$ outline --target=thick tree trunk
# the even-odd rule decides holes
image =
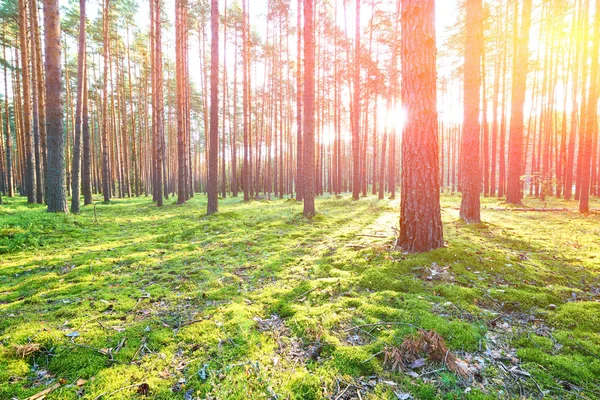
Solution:
[[[61,61],[60,54],[61,50],[59,4],[59,0],[44,0],[45,61],[46,73],[46,126],[48,153],[48,169],[47,173],[48,191],[47,200],[49,212],[68,212],[65,175],[66,169],[63,124],[63,105],[61,97]]]
[[[403,4],[401,49],[402,61],[402,98],[407,114],[407,118],[403,133],[402,150],[402,173],[400,235],[398,245],[407,252],[423,252],[444,246],[440,206],[437,121],[435,14],[435,0],[405,0]]]

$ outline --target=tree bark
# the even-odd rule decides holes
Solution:
[[[403,4],[401,49],[402,61],[402,97],[407,115],[402,144],[402,172],[400,234],[398,245],[406,252],[424,252],[444,246],[440,207],[437,120],[435,15],[435,0],[405,0]]]
[[[314,130],[315,124],[314,117],[315,95],[315,65],[314,32],[313,9],[314,5],[313,0],[304,0],[304,28],[303,32],[304,52],[304,84],[303,103],[304,107],[303,122],[303,181],[302,192],[304,203],[303,213],[305,217],[311,217],[315,215],[315,204],[314,200],[315,184],[315,149]]]
[[[44,0],[45,61],[46,75],[46,126],[48,153],[48,169],[47,173],[48,191],[47,200],[49,212],[68,212],[66,186],[66,168],[63,123],[63,105],[61,97],[61,56],[59,0]]]
[[[219,33],[219,17],[218,0],[211,0],[211,64],[210,87],[210,135],[208,169],[208,185],[207,189],[208,193],[207,216],[218,211],[218,155],[219,151],[218,112],[218,92],[219,70],[218,58],[219,54],[219,45],[218,41]]]
[[[532,4],[532,0],[523,0],[523,7],[521,25],[519,35],[515,37],[515,59],[513,67],[513,84],[511,100],[511,114],[509,146],[508,173],[506,199],[507,203],[512,204],[521,204],[522,199],[521,182],[521,177],[523,170],[523,156],[524,122],[523,111],[525,99],[529,54],[529,33],[531,21]]]
[[[71,206],[71,213],[80,213],[80,197],[81,165],[81,152],[82,140],[81,136],[82,114],[82,109],[86,62],[86,38],[85,34],[86,28],[86,17],[85,0],[79,0],[80,11],[79,32],[78,63],[77,90],[75,128],[75,133],[73,149],[71,184],[71,191],[72,195]]]
[[[28,203],[35,203],[36,199],[35,182],[36,182],[35,159],[32,137],[33,136],[31,122],[31,92],[29,68],[29,56],[27,36],[28,23],[27,8],[26,0],[19,0],[19,30],[22,80],[22,99],[23,137],[24,153],[25,159],[24,168],[24,182],[25,192],[28,199]]]
[[[598,86],[600,42],[600,0],[596,0],[595,11],[594,33],[591,57],[591,62],[590,85],[587,104],[586,120],[584,136],[584,141],[581,174],[581,188],[579,200],[579,211],[583,213],[589,212],[589,204],[591,169],[592,148],[594,139],[597,135],[598,129],[598,111],[597,113],[599,92]]]
[[[468,154],[468,157],[462,157],[461,178],[462,197],[459,217],[468,223],[480,223],[480,193],[481,179],[480,158],[480,125],[479,121],[480,113],[481,65],[481,61],[483,53],[483,15],[482,0],[466,0],[466,34],[464,76],[464,105],[463,132],[461,144],[461,154]]]

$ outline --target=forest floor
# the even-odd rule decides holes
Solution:
[[[27,205],[24,198],[6,199],[0,210],[0,399],[25,398],[47,390],[45,399],[267,399],[393,399],[600,398],[600,214],[581,215],[574,211],[552,212],[512,211],[498,199],[482,199],[482,225],[464,225],[458,218],[459,197],[443,195],[442,203],[446,248],[412,256],[393,249],[399,202],[369,197],[353,203],[348,196],[322,197],[316,203],[319,214],[310,221],[301,216],[301,205],[290,199],[244,203],[238,197],[221,200],[219,213],[205,218],[206,196],[197,196],[181,207],[170,200],[159,210],[146,198],[122,199],[83,208],[81,215],[51,215],[41,205]],[[526,198],[526,206],[577,209],[576,203],[552,199],[546,204]],[[443,356],[436,356],[426,338],[436,337]],[[410,343],[419,345],[410,355]]]

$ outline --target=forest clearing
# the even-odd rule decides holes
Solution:
[[[301,204],[289,199],[246,203],[233,197],[223,201],[219,214],[197,217],[207,198],[200,195],[181,207],[173,199],[158,209],[145,199],[116,199],[111,204],[83,207],[80,215],[50,214],[40,205],[28,206],[23,198],[13,199],[1,209],[2,274],[0,284],[0,398],[26,398],[58,382],[59,386],[46,399],[97,398],[217,399],[268,398],[329,399],[542,398],[598,398],[600,393],[600,302],[600,215],[565,212],[515,212],[494,198],[482,200],[483,223],[469,226],[458,219],[459,197],[447,195],[440,197],[447,247],[419,255],[390,250],[395,240],[391,222],[397,224],[398,202],[370,197],[354,203],[348,195],[317,198],[320,213],[311,220],[303,217]],[[421,330],[437,332],[444,339],[450,352],[466,364],[465,377],[422,355],[396,370],[384,354]],[[577,208],[574,201],[554,200],[546,204],[527,198],[528,207]]]
[[[600,399],[600,0],[1,0],[0,9],[0,400],[239,399],[303,400]]]

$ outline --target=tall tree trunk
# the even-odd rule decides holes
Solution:
[[[400,232],[398,243],[401,248],[408,252],[423,252],[444,246],[440,206],[437,121],[436,79],[435,0],[405,0],[403,4],[401,49],[402,53],[402,95],[403,103],[406,108],[407,118],[403,133],[402,152],[402,172]]]
[[[185,54],[185,42],[187,39],[186,30],[183,25],[187,23],[183,18],[184,10],[187,6],[185,0],[176,0],[176,6],[175,17],[176,39],[176,102],[177,124],[177,204],[182,204],[186,201],[187,197],[188,184],[186,178],[186,156],[185,135],[186,131],[185,110]]]
[[[83,149],[82,170],[81,184],[84,197],[84,205],[92,204],[92,157],[91,140],[89,128],[88,97],[88,76],[87,67],[84,70],[84,84],[82,102],[82,145]]]
[[[31,92],[29,68],[29,48],[27,37],[28,21],[26,0],[19,0],[19,28],[22,82],[22,97],[23,139],[25,160],[24,169],[25,192],[28,199],[28,203],[36,203],[36,181],[35,158],[32,136],[31,113]]]
[[[513,67],[513,84],[511,100],[511,114],[509,145],[508,175],[507,186],[507,196],[506,201],[510,204],[521,204],[522,199],[521,182],[521,177],[523,170],[523,153],[524,125],[523,110],[525,101],[525,97],[529,54],[529,33],[531,21],[532,4],[532,0],[524,0],[520,30],[519,34],[515,36],[515,59]]]
[[[248,78],[248,50],[249,52],[248,46],[247,19],[246,15],[247,11],[246,0],[242,0],[243,9],[242,18],[242,50],[243,76],[242,80],[243,92],[243,167],[242,175],[244,196],[244,201],[249,201],[252,194],[252,172],[250,155],[251,147],[249,127],[249,101]]]
[[[47,201],[49,212],[68,212],[65,175],[66,171],[63,123],[63,105],[61,97],[61,56],[59,0],[44,0],[45,61],[46,75],[46,125],[48,153],[48,169],[47,173],[48,189]]]
[[[302,170],[303,162],[303,157],[302,118],[302,101],[303,97],[302,84],[302,6],[302,0],[297,0],[297,51],[296,90],[296,120],[297,124],[296,141],[296,177],[295,181],[296,187],[296,201],[301,201],[303,197],[302,193],[303,183],[303,174]]]
[[[4,131],[6,138],[5,144],[6,150],[6,169],[7,191],[8,197],[14,197],[14,186],[12,154],[12,140],[9,108],[8,95],[8,79],[6,62],[3,66],[4,78],[4,96],[5,116],[6,114]],[[3,57],[6,61],[6,25],[3,30]]]
[[[588,96],[582,161],[581,176],[581,187],[579,201],[579,211],[583,213],[589,212],[590,177],[591,173],[591,162],[593,142],[598,132],[598,110],[599,84],[598,80],[599,72],[600,34],[600,0],[596,0],[595,9],[595,14],[594,31],[591,58],[591,67],[589,93]]]
[[[360,52],[361,48],[360,43],[360,0],[356,0],[355,27],[355,48],[354,61],[353,84],[352,138],[353,168],[353,179],[352,190],[353,194],[352,198],[357,201],[360,195],[361,187],[360,160],[360,117]]]
[[[38,82],[40,81],[42,76],[40,64],[42,60],[37,58],[39,41],[38,42],[39,31],[37,13],[37,5],[35,0],[29,0],[30,24],[30,36],[31,52],[30,57],[31,61],[32,115],[32,126],[34,143],[36,178],[36,199],[38,204],[42,204],[44,200],[44,190],[42,162],[41,163],[42,151],[40,137],[40,127],[39,110],[43,105],[39,102],[40,98]]]
[[[464,76],[464,105],[463,132],[461,144],[461,154],[469,154],[461,159],[461,179],[462,197],[460,211],[460,216],[466,223],[480,223],[480,190],[481,182],[480,155],[480,126],[479,122],[480,108],[481,73],[481,63],[483,52],[483,17],[482,0],[466,0],[466,34]]]
[[[110,61],[109,56],[109,34],[108,29],[110,0],[104,0],[103,21],[103,96],[102,105],[103,109],[102,114],[102,130],[101,134],[102,142],[101,148],[102,156],[102,177],[104,202],[109,202],[111,197],[109,166],[109,153],[108,130],[108,65]]]
[[[71,191],[72,195],[71,206],[71,213],[80,213],[80,183],[81,151],[82,141],[81,134],[83,93],[84,89],[86,62],[86,17],[85,0],[79,0],[80,11],[79,32],[78,61],[77,89],[75,130],[75,135],[73,149],[71,184]]]
[[[304,107],[303,124],[303,177],[302,194],[304,202],[303,213],[305,217],[311,217],[315,215],[315,204],[314,200],[315,190],[315,145],[314,132],[315,124],[314,117],[315,95],[315,62],[314,15],[314,5],[313,0],[304,0],[304,27],[303,31],[304,51],[304,68],[303,103]]]
[[[154,66],[153,93],[155,96],[155,106],[154,110],[155,118],[153,150],[154,150],[154,196],[158,207],[163,206],[163,189],[165,188],[164,169],[165,140],[164,129],[164,99],[162,49],[162,43],[161,38],[162,34],[161,13],[161,0],[151,0],[154,4]]]
[[[219,17],[218,0],[211,0],[211,64],[210,87],[210,135],[208,167],[208,195],[207,214],[209,215],[218,211],[218,157],[219,149],[218,92],[219,70],[219,45],[218,41],[219,33]]]

